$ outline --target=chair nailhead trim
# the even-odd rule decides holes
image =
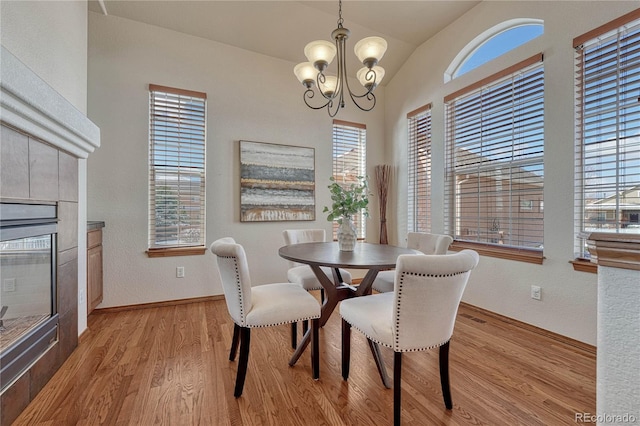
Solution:
[[[421,351],[428,350],[439,347],[445,344],[450,341],[450,339],[437,344],[425,347],[414,348],[410,349],[397,350],[393,346],[386,343],[382,342],[375,338],[371,336],[355,325],[351,324],[352,328],[356,329],[361,333],[368,339],[378,344],[392,349],[396,352],[416,352]]]
[[[435,274],[419,273],[407,271],[403,271],[400,277],[398,285],[398,301],[396,307],[396,319],[395,326],[396,330],[395,337],[395,346],[396,348],[400,346],[399,339],[400,341],[400,319],[399,321],[400,313],[400,307],[402,299],[402,293],[405,275],[417,276],[424,277],[433,277],[438,278],[451,277],[467,273],[469,271],[464,271],[448,274]],[[447,342],[444,342],[427,348],[419,349],[414,349],[402,352],[414,351],[418,351],[432,348],[440,346]]]
[[[313,316],[303,317],[295,320],[291,320],[283,322],[274,323],[259,325],[253,325],[247,324],[246,327],[251,328],[259,328],[277,326],[302,321],[311,320],[320,318],[320,315],[316,315],[318,316]]]
[[[246,321],[244,309],[244,303],[242,290],[240,282],[238,263],[237,257],[233,256],[220,256],[225,259],[229,259],[233,260],[234,264],[236,279],[236,283],[239,296],[240,310],[240,315],[243,323],[247,322]],[[239,325],[242,326],[247,326],[245,325]]]
[[[440,278],[445,277],[450,277],[459,275],[467,273],[469,271],[461,271],[463,272],[459,272],[448,274],[427,274],[423,273],[407,272],[403,272],[403,275],[424,276],[429,277],[436,277]]]
[[[396,322],[395,326],[396,330],[395,337],[395,348],[399,347],[400,331],[401,330],[400,325],[400,309],[405,273],[403,272],[400,277],[398,288],[398,302],[396,305]]]

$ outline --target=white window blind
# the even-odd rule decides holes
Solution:
[[[543,243],[544,121],[544,73],[541,55],[537,55],[512,67],[445,98],[447,127],[446,144],[447,153],[446,164],[445,205],[446,231],[457,240],[524,249],[541,250]]]
[[[640,9],[623,18],[603,27],[575,40],[577,76],[576,81],[577,101],[576,105],[577,117],[576,142],[575,253],[577,257],[589,257],[584,241],[590,232],[640,233]]]
[[[354,183],[358,183],[357,177],[366,177],[366,126],[362,124],[346,122],[339,120],[333,120],[333,177],[338,184],[350,185]],[[358,239],[364,239],[366,230],[364,212],[353,218],[357,231]],[[337,230],[338,224],[334,221],[333,228],[333,238],[337,239]]]
[[[431,187],[431,105],[427,105],[407,114],[408,124],[408,162],[407,166],[408,180],[407,194],[408,210],[408,232],[429,232],[431,227],[430,209]]]
[[[205,143],[206,121],[206,94],[202,93],[154,85],[149,85],[150,102],[149,201],[149,249],[204,246],[205,238]]]

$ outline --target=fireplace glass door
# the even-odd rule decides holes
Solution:
[[[57,331],[58,323],[56,287],[56,260],[57,210],[55,205],[41,205],[0,203],[0,392],[5,389],[26,370],[57,341],[58,335]]]
[[[52,258],[52,234],[0,242],[1,285],[0,290],[0,352],[5,350],[44,321],[52,316],[52,276],[51,272]]]

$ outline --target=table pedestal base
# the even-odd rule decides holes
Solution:
[[[378,270],[369,270],[358,287],[354,289],[354,287],[343,283],[336,285],[330,281],[318,266],[310,266],[323,286],[327,295],[323,302],[321,316],[319,324],[321,328],[325,325],[340,300],[371,293],[371,286],[377,275]],[[391,382],[389,377],[380,352],[379,346],[375,343],[367,339],[371,351],[383,384],[387,388],[391,389]],[[294,366],[310,342],[311,334],[309,329],[304,335],[297,348],[289,362],[289,366]],[[334,279],[341,280],[339,273],[336,268],[334,275]]]

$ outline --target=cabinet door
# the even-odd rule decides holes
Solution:
[[[87,269],[88,273],[87,280],[87,302],[88,314],[92,312],[95,307],[103,301],[103,263],[102,254],[103,256],[102,244],[89,249],[87,252]]]

